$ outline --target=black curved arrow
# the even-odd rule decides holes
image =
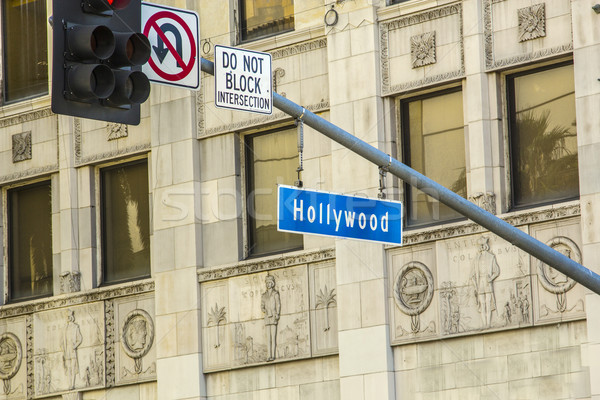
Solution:
[[[175,48],[181,59],[182,57],[182,38],[180,33],[174,25],[170,23],[165,23],[159,27],[163,33],[170,32],[175,36],[176,43]],[[159,35],[158,39],[157,46],[152,46],[161,64],[169,51],[169,49],[165,47],[163,40],[162,40]],[[178,61],[177,63],[177,67],[183,68]]]

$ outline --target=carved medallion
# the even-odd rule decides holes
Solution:
[[[540,282],[543,287],[549,292],[556,294],[563,294],[570,290],[575,286],[576,282],[572,279],[544,263],[540,261],[538,263]],[[581,252],[577,244],[567,237],[557,236],[545,243],[552,248],[560,252],[566,256],[579,263],[582,261]]]
[[[22,359],[22,349],[21,344],[17,336],[11,333],[3,333],[0,337],[0,379],[4,380],[8,380],[15,376],[20,367]]]
[[[12,141],[13,163],[32,159],[32,137],[31,130],[27,132],[20,133],[18,134],[12,135]]]
[[[397,306],[406,314],[412,316],[418,315],[425,311],[432,301],[434,289],[432,274],[428,267],[421,263],[413,261],[408,263],[401,268],[396,278],[394,289],[394,296]]]
[[[130,312],[125,319],[122,332],[122,345],[124,350],[127,355],[135,360],[135,367],[137,375],[142,373],[141,358],[147,354],[153,344],[154,336],[154,327],[152,319],[145,310],[137,309]]]
[[[436,54],[435,31],[431,32],[428,32],[421,35],[417,35],[410,38],[411,44],[412,68],[416,68],[436,63]]]
[[[523,8],[518,10],[518,19],[519,41],[522,42],[546,36],[545,25],[545,3],[537,4],[530,7]]]

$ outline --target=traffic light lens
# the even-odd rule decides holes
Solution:
[[[129,4],[132,1],[130,0],[107,0],[111,7],[116,10],[120,10],[126,8]]]

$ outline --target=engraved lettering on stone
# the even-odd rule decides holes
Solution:
[[[31,130],[27,132],[20,133],[18,134],[12,135],[12,143],[13,163],[32,159],[32,137]]]
[[[153,344],[154,336],[154,325],[151,317],[145,310],[137,309],[130,312],[125,319],[121,335],[123,348],[126,354],[134,360],[135,364],[135,371],[133,372],[123,368],[123,375],[138,375],[147,373],[154,368],[154,364],[144,370],[142,364],[142,359],[148,352]]]
[[[125,137],[128,137],[128,127],[126,124],[114,123],[109,123],[107,127],[108,132],[108,136],[107,140],[109,141]]]
[[[412,69],[436,63],[436,46],[435,31],[432,32],[428,32],[421,35],[417,35],[410,38],[411,46]]]
[[[538,260],[538,273],[542,287],[549,292],[556,295],[556,310],[552,310],[547,306],[542,304],[542,316],[573,311],[576,307],[578,311],[583,311],[583,303],[580,299],[570,310],[567,305],[567,298],[566,293],[572,289],[576,285],[576,281],[567,276],[546,264]],[[581,252],[576,243],[567,237],[561,236],[557,236],[546,242],[547,245],[563,254],[576,262],[581,263],[582,259]]]
[[[328,290],[327,286],[325,285],[324,289],[320,289],[319,293],[316,296],[316,307],[317,309],[321,308],[325,308],[326,320],[326,327],[322,330],[327,333],[330,329],[329,310],[331,306],[337,305],[335,290],[335,288]]]
[[[461,314],[459,300],[457,294],[458,294],[456,286],[453,282],[443,282],[439,291],[441,302],[440,306],[442,318],[442,329],[445,334],[453,334],[461,332],[465,330],[461,325]]]
[[[395,281],[394,292],[394,296],[396,303],[400,310],[411,317],[411,329],[414,334],[421,332],[419,315],[425,311],[432,301],[434,289],[432,273],[427,266],[422,263],[416,261],[405,264],[399,271]]]
[[[472,263],[472,267],[470,277],[470,282],[473,287],[473,292],[483,326],[487,328],[491,327],[493,314],[496,310],[496,302],[494,288],[494,281],[500,274],[500,269],[495,256],[490,250],[489,241],[488,237],[482,236],[477,241],[479,248],[478,253]]]
[[[217,339],[217,343],[213,346],[218,349],[221,345],[220,340],[221,333],[220,335],[220,327],[221,323],[225,323],[227,321],[225,307],[219,307],[217,303],[215,303],[215,307],[210,309],[212,310],[208,314],[208,326],[216,326],[217,334],[216,333]]]
[[[285,71],[283,68],[279,67],[273,71],[273,92],[277,92],[277,88],[281,78],[285,76]],[[282,95],[280,96],[286,97],[286,92],[282,92],[278,94]]]
[[[521,42],[546,36],[545,22],[545,4],[541,3],[529,7],[518,9],[518,18],[519,40]]]
[[[78,348],[82,343],[83,339],[79,325],[75,320],[75,314],[73,310],[68,310],[67,323],[64,331],[63,342],[63,365],[66,375],[69,380],[69,389],[72,390],[75,388],[76,378],[80,373],[79,369]]]
[[[261,309],[264,314],[264,320],[267,337],[267,346],[268,352],[267,361],[272,361],[276,359],[277,341],[277,328],[280,317],[281,308],[281,304],[279,292],[275,287],[275,277],[268,274],[265,279],[266,291],[262,293],[261,302]]]
[[[11,379],[16,375],[20,368],[23,356],[21,343],[16,335],[7,332],[0,335],[0,378],[3,382],[3,391],[4,395],[9,396],[17,392],[11,390]]]
[[[469,200],[479,207],[495,215],[496,209],[496,205],[495,194],[491,192],[481,193],[483,192],[478,192],[469,197]]]
[[[60,281],[61,293],[72,293],[80,291],[80,273],[76,271],[71,272],[67,271],[60,274]]]

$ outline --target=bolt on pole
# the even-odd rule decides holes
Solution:
[[[392,174],[451,208],[536,258],[554,268],[597,294],[600,294],[600,276],[587,268],[494,215],[486,211],[429,178],[409,167],[385,153],[299,105],[276,93],[273,93],[273,105],[277,108],[296,119],[300,120],[312,128],[380,167],[385,166]],[[211,61],[201,58],[201,70],[214,76],[214,65]]]

